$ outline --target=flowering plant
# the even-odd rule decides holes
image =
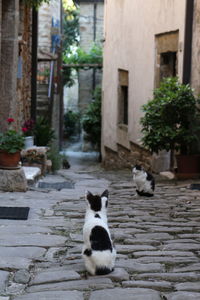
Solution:
[[[7,119],[8,127],[9,127],[7,131],[3,133],[0,133],[0,149],[9,153],[15,153],[21,150],[24,146],[24,138],[22,135],[12,128],[12,124],[15,120],[13,118],[9,118]]]
[[[35,123],[34,120],[30,119],[30,120],[25,121],[22,128],[22,132],[23,132],[25,136],[32,136],[34,132]]]

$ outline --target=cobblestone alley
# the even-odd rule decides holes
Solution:
[[[199,191],[189,189],[189,182],[163,182],[157,183],[155,196],[151,198],[146,198],[135,196],[131,171],[106,172],[97,167],[89,168],[74,168],[60,171],[58,176],[53,177],[55,181],[60,178],[71,179],[74,183],[74,188],[59,190],[31,189],[26,193],[0,193],[1,206],[31,206],[28,221],[0,220],[0,300],[104,300],[110,299],[121,300],[156,300],[160,299],[177,300],[200,299],[200,200]],[[86,276],[84,265],[81,257],[82,239],[82,228],[84,221],[85,204],[84,195],[86,189],[95,193],[102,193],[107,187],[110,193],[108,215],[109,226],[114,239],[117,251],[116,267],[114,272],[106,276]]]

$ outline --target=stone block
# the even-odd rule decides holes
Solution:
[[[27,190],[27,182],[24,171],[21,167],[20,169],[12,170],[10,170],[0,169],[0,189],[1,191],[10,192],[26,192]]]
[[[161,300],[160,293],[151,289],[137,288],[121,289],[123,288],[115,288],[113,289],[107,289],[99,291],[96,291],[92,292],[91,297],[88,299],[93,300],[97,300],[112,299],[119,300],[123,299],[130,300]]]
[[[47,147],[40,147],[34,146],[32,147],[27,149],[23,149],[21,152],[21,154],[23,162],[23,166],[26,166],[37,167],[41,169],[42,176],[46,174],[47,165],[46,163],[47,161],[47,152],[49,148]]]

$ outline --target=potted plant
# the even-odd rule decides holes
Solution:
[[[153,95],[153,99],[146,104],[142,106],[142,109],[145,114],[141,119],[143,137],[142,139],[143,145],[153,152],[157,153],[161,150],[170,151],[171,155],[170,164],[170,169],[174,172],[174,154],[175,152],[189,156],[191,154],[196,154],[197,150],[193,145],[195,141],[198,142],[199,124],[199,113],[197,105],[200,99],[196,99],[190,86],[179,83],[178,78],[173,77],[171,78],[165,78],[159,88],[155,89]],[[199,162],[195,165],[199,167],[199,174],[200,172],[200,167],[199,156],[195,155]],[[182,171],[178,165],[178,172]],[[193,172],[190,168],[189,173]],[[196,168],[195,172],[197,172]]]
[[[35,138],[35,142],[37,146],[49,146],[51,142],[55,139],[55,133],[53,129],[52,130],[51,125],[48,119],[44,117],[40,116],[39,116],[36,121],[34,131]]]
[[[24,134],[25,138],[25,149],[32,147],[34,144],[34,130],[35,124],[34,120],[30,119],[30,120],[25,121],[23,125],[22,130]]]
[[[13,168],[18,167],[18,164],[20,160],[20,152],[22,149],[24,145],[24,138],[22,134],[17,132],[16,130],[11,127],[14,125],[12,125],[15,120],[12,118],[8,118],[7,120],[8,126],[8,130],[3,133],[0,133],[0,167],[3,168]]]

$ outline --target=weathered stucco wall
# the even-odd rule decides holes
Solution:
[[[194,3],[194,10],[193,29],[193,33],[192,52],[192,65],[191,80],[191,84],[195,91],[196,95],[199,95],[200,93],[200,2],[199,0],[195,0]]]
[[[1,41],[1,37],[2,25],[1,26],[2,22],[2,0],[0,0],[0,41]],[[1,42],[0,43],[0,58],[1,56]]]
[[[131,148],[130,142],[136,145],[140,144],[141,130],[139,122],[142,115],[141,106],[151,98],[155,82],[155,72],[156,50],[155,35],[178,30],[178,60],[177,69],[178,75],[182,78],[183,45],[184,35],[185,7],[185,0],[123,0],[107,0],[105,3],[105,40],[104,53],[103,98],[102,113],[103,117],[102,132],[102,149],[103,159],[105,159],[105,147],[117,152],[119,144],[130,150]],[[128,124],[127,128],[118,128],[118,69],[126,70],[129,72],[128,113]]]

